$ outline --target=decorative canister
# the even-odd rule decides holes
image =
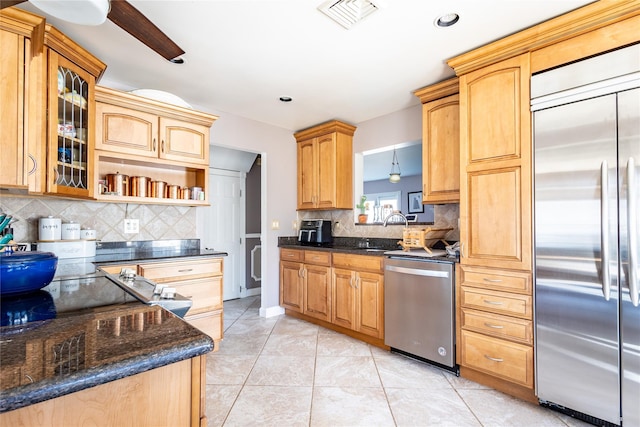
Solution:
[[[201,200],[202,187],[199,187],[195,186],[190,188],[191,190],[191,197],[189,197],[193,200]]]
[[[39,241],[48,241],[61,240],[61,218],[55,218],[51,216],[39,218]]]
[[[118,172],[115,174],[107,174],[106,177],[108,192],[113,193],[119,196],[128,196],[129,194],[128,183],[129,185],[129,177]]]
[[[92,229],[81,229],[80,232],[80,239],[83,240],[96,240],[97,237],[96,230]]]
[[[78,223],[68,222],[70,223],[61,223],[61,236],[62,240],[80,240],[80,224]]]
[[[167,198],[174,199],[178,199],[180,194],[180,187],[177,185],[168,185],[167,188]]]
[[[166,192],[166,182],[162,181],[151,181],[151,192],[150,196],[152,197],[159,198],[165,198]]]
[[[148,197],[150,192],[149,190],[151,181],[149,177],[141,176],[132,176],[130,179],[130,186],[129,184],[130,195],[136,197]]]
[[[180,197],[181,199],[188,200],[191,198],[191,192],[190,188],[186,187],[183,187],[181,190]]]

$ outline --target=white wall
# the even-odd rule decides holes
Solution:
[[[211,129],[211,144],[262,154],[262,222],[261,226],[263,239],[262,244],[262,303],[261,314],[267,316],[283,312],[279,307],[279,251],[277,245],[278,236],[290,236],[295,234],[291,224],[296,220],[296,144],[292,131],[284,129],[225,113],[214,113],[220,116]],[[280,230],[272,230],[271,225],[274,220],[280,221]],[[198,219],[199,226],[205,222]],[[199,229],[198,236],[202,235]]]
[[[422,107],[420,103],[419,105],[357,124],[357,129],[354,135],[353,145],[355,153],[361,153],[369,150],[386,147],[408,142],[419,140],[422,138]]]

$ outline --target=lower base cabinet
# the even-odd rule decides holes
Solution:
[[[194,358],[158,368],[142,373],[35,404],[12,411],[0,414],[0,426],[67,426],[141,426],[183,426],[198,427],[207,425],[205,412],[206,356],[199,356]]]

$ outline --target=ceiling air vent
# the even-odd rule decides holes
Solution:
[[[350,29],[355,24],[371,14],[380,8],[380,4],[377,0],[375,3],[369,0],[328,0],[317,8],[346,29]]]

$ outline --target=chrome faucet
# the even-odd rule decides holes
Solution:
[[[405,215],[400,212],[402,211],[396,210],[395,210],[384,219],[383,226],[386,227],[389,220],[391,218],[395,216],[399,216],[400,217],[404,220],[405,224],[405,227],[408,227],[408,221]]]

